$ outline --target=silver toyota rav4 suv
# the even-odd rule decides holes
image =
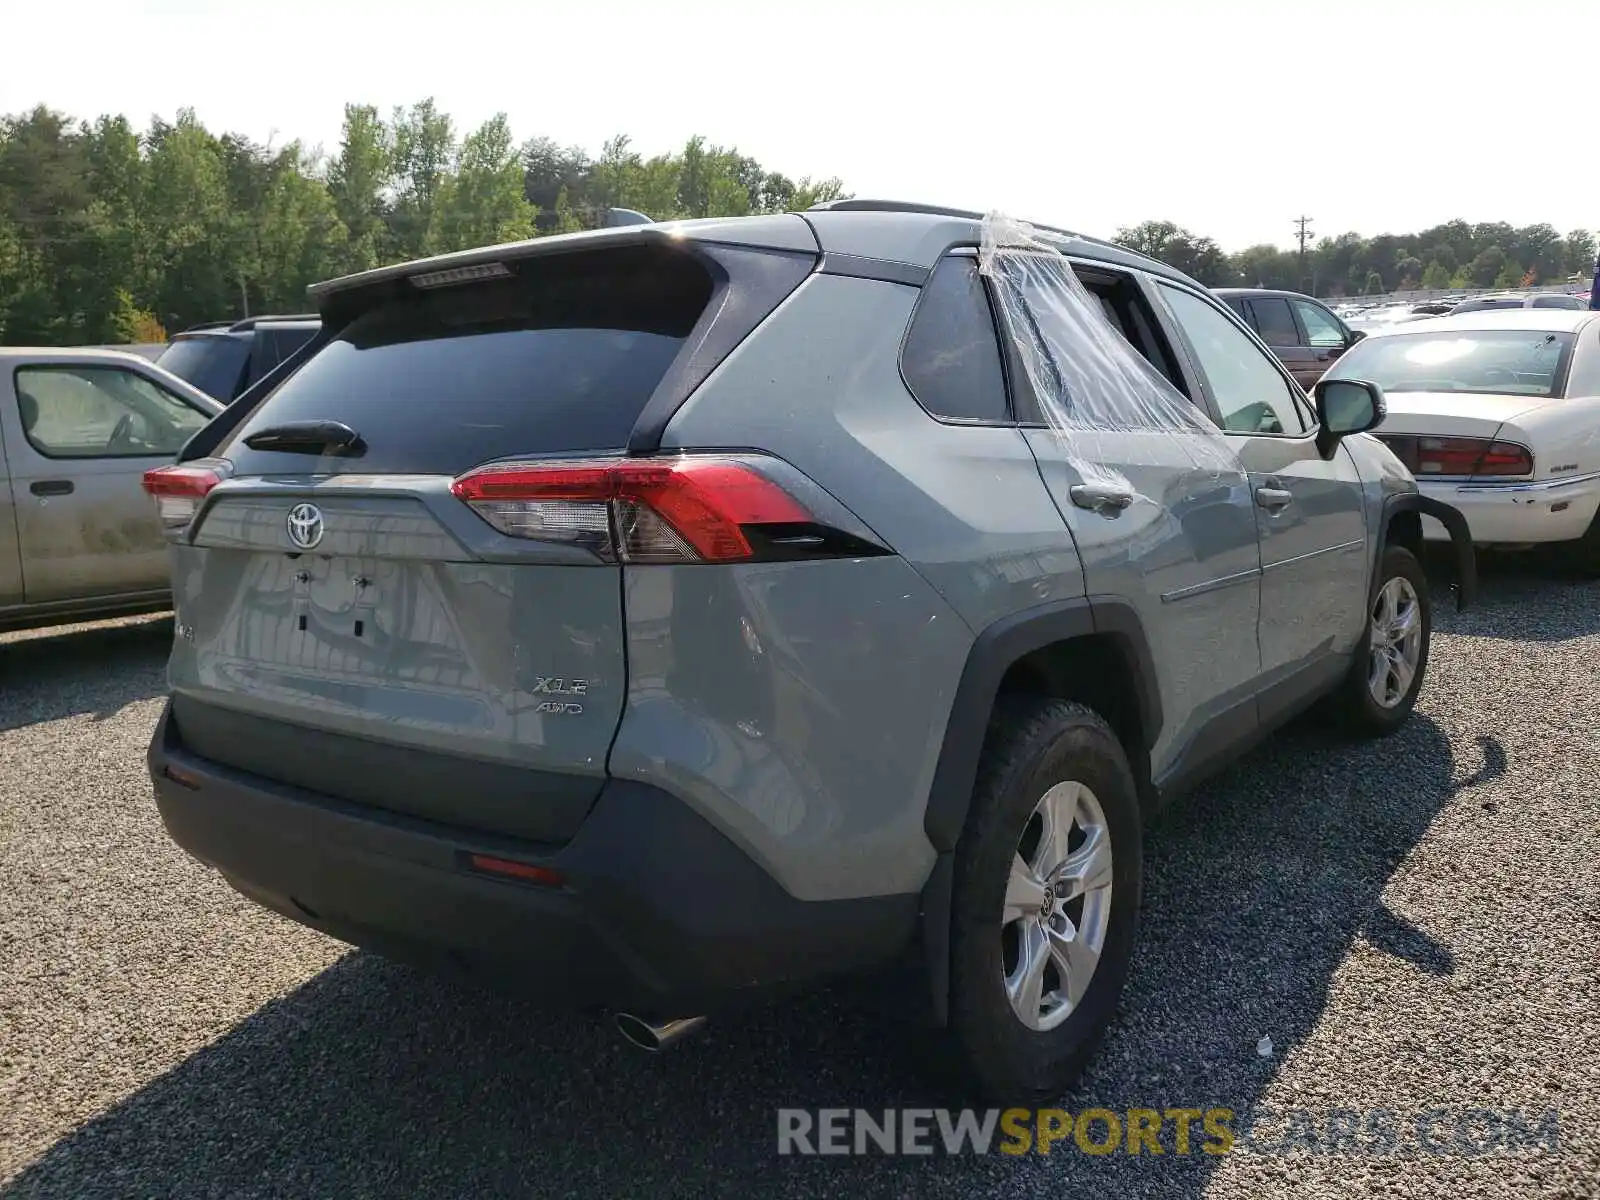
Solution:
[[[1471,548],[1455,510],[1422,497],[1404,467],[1367,430],[1383,419],[1382,393],[1363,382],[1322,383],[1311,401],[1251,331],[1201,287],[1157,262],[1090,238],[929,206],[848,200],[798,214],[627,227],[476,250],[318,284],[321,334],[144,481],[170,539],[176,618],[169,701],[148,753],[158,806],[174,840],[259,904],[360,947],[616,1013],[635,1038],[660,1042],[717,1010],[848,972],[906,972],[978,1087],[994,1097],[1046,1097],[1070,1084],[1113,1014],[1135,942],[1143,822],[1161,804],[1315,702],[1355,730],[1384,735],[1405,721],[1425,680],[1432,609],[1419,557],[1425,517],[1454,532],[1461,602],[1472,588]]]

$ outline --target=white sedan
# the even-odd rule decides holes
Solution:
[[[1475,544],[1522,547],[1567,542],[1577,566],[1600,575],[1600,329],[1600,311],[1523,308],[1440,317],[1376,330],[1346,353],[1325,377],[1369,380],[1384,388],[1388,414],[1375,431],[1416,476],[1421,491],[1455,506],[1467,519]],[[1433,541],[1446,539],[1444,528],[1428,518],[1423,532]]]

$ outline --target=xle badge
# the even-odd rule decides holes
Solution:
[[[530,691],[534,694],[555,697],[586,697],[590,684],[589,680],[576,678],[537,676]],[[534,712],[555,715],[580,715],[584,710],[581,700],[546,699],[536,705]]]

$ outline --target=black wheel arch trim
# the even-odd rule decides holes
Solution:
[[[1374,573],[1382,560],[1393,519],[1403,512],[1416,512],[1439,520],[1449,534],[1454,558],[1458,611],[1464,610],[1476,602],[1478,591],[1476,552],[1467,521],[1458,509],[1444,502],[1417,492],[1391,494],[1384,500],[1374,563]]]
[[[1138,612],[1126,601],[1112,596],[1087,596],[1037,606],[997,620],[977,635],[956,690],[923,824],[938,857],[920,896],[924,962],[933,1024],[944,1026],[948,1019],[950,909],[953,886],[954,848],[965,824],[996,697],[1008,668],[1030,653],[1059,642],[1094,636],[1113,638],[1130,665],[1130,680],[1138,701],[1145,750],[1155,743],[1164,720],[1153,656]]]
[[[1007,670],[1025,656],[1052,644],[1099,635],[1117,642],[1133,669],[1130,681],[1138,699],[1145,749],[1153,745],[1159,734],[1163,717],[1153,657],[1138,613],[1127,601],[1111,596],[1088,596],[1036,606],[997,620],[982,631],[974,641],[955,693],[923,823],[936,851],[952,851],[964,826],[995,699]]]

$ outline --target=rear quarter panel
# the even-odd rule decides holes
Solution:
[[[1519,414],[1506,422],[1500,435],[1503,440],[1519,442],[1533,451],[1535,479],[1557,479],[1600,472],[1600,397],[1588,396],[1551,403]]]
[[[823,900],[902,894],[919,890],[932,867],[934,851],[923,828],[927,799],[956,688],[973,639],[965,624],[903,559],[882,558],[758,564],[722,568],[650,566],[625,570],[624,605],[627,616],[628,698],[608,763],[611,775],[665,787],[713,823],[800,900]]]
[[[1083,577],[1073,545],[1020,432],[1012,427],[956,426],[929,417],[899,375],[899,351],[919,290],[899,283],[814,274],[706,380],[667,427],[664,448],[759,448],[789,461],[853,511],[898,557],[716,570],[655,568],[625,571],[629,640],[629,701],[610,760],[613,774],[662,780],[743,845],[794,895],[808,900],[891,894],[920,889],[935,857],[923,825],[935,763],[974,634],[1003,615],[1083,594]]]

